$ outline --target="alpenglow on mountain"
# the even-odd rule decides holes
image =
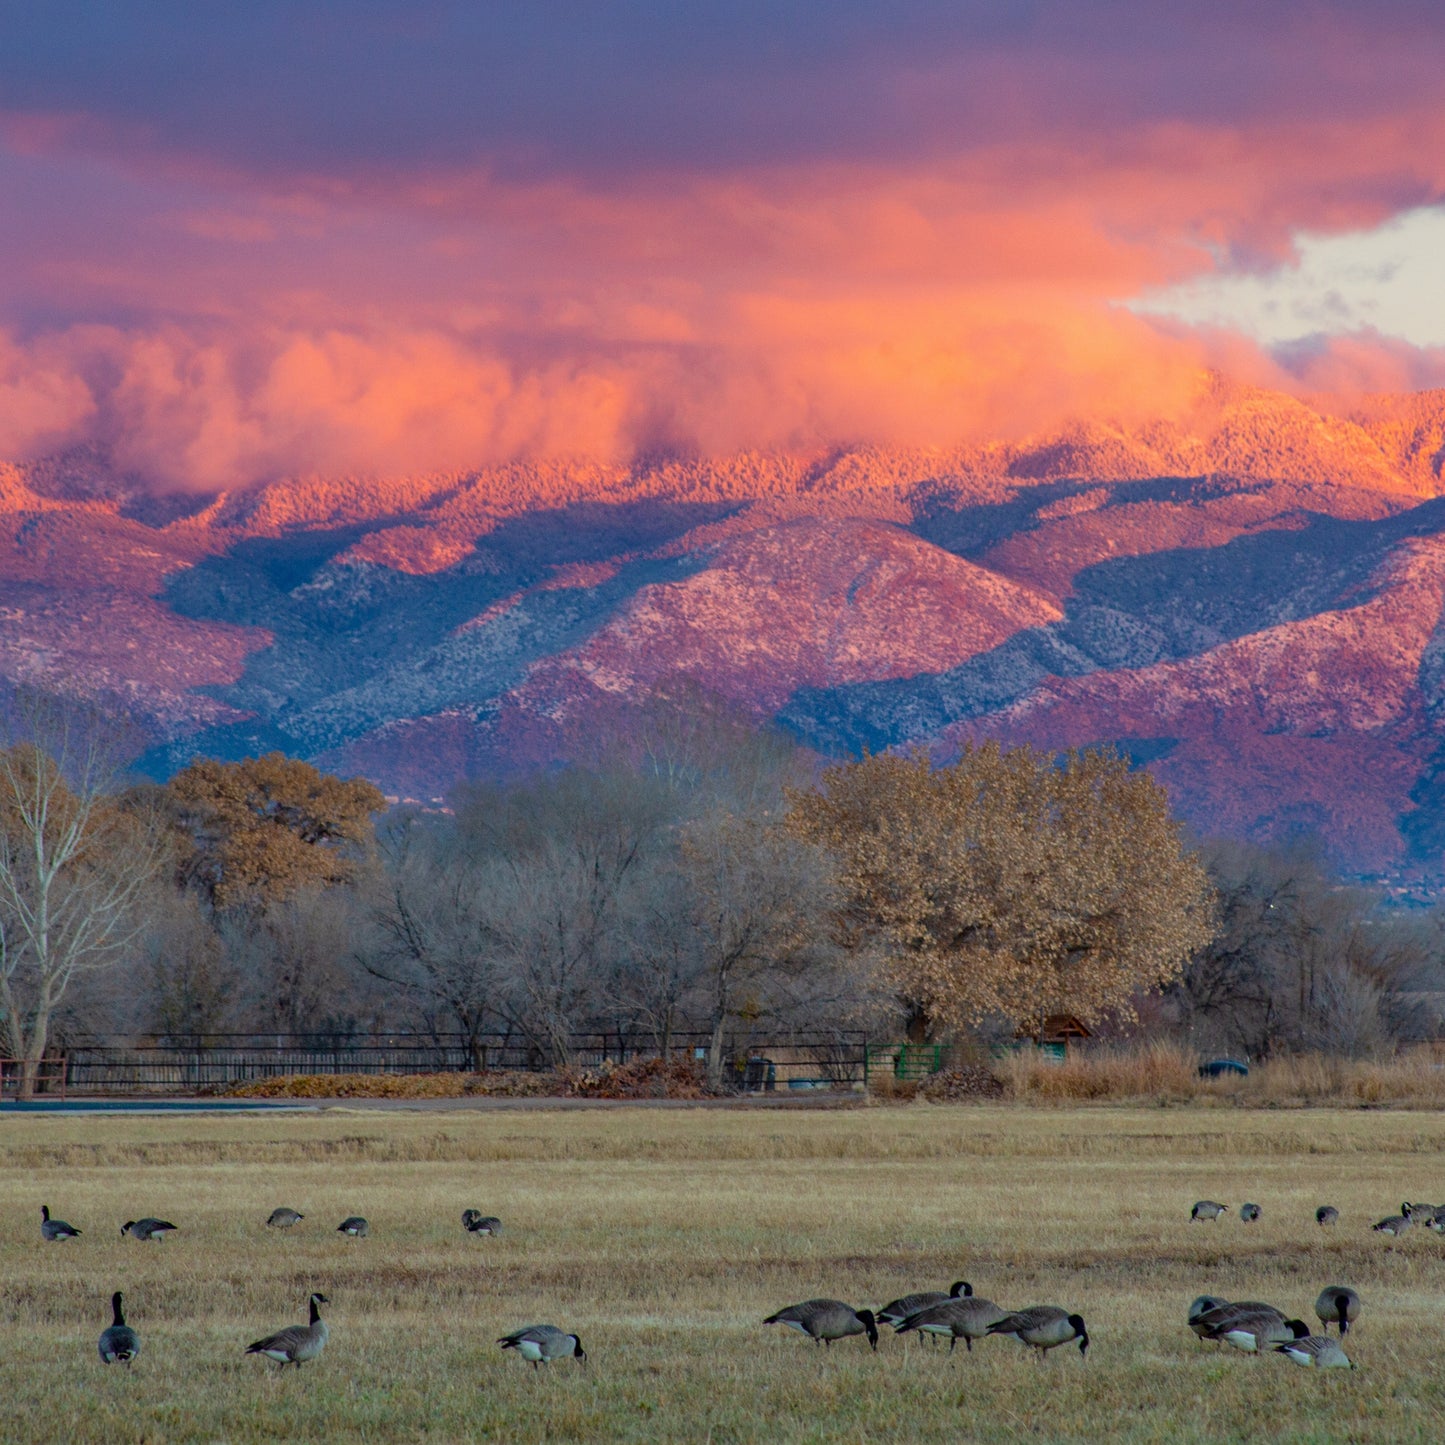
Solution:
[[[1114,742],[1155,773],[1196,830],[1266,841],[1316,834],[1349,870],[1435,869],[1445,833],[1445,391],[1376,399],[1335,412],[1214,379],[1188,419],[1135,428],[1084,424],[1051,437],[944,452],[841,448],[821,455],[642,461],[630,467],[537,462],[438,477],[292,479],[221,496],[158,496],[90,450],[0,468],[0,677],[117,708],[138,720],[150,743],[146,766],[163,775],[201,752],[229,758],[275,748],[374,779],[395,796],[437,799],[460,777],[559,761],[685,680],[829,753],[923,744],[945,759],[963,740],[992,736],[1051,747]]]

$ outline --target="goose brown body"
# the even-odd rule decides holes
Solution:
[[[1359,1316],[1361,1304],[1359,1294],[1350,1287],[1339,1285],[1330,1285],[1320,1292],[1315,1305],[1315,1312],[1327,1334],[1330,1324],[1336,1324],[1341,1335],[1349,1331],[1350,1326]]]
[[[818,1343],[829,1345],[835,1340],[865,1333],[873,1350],[877,1350],[878,1334],[874,1315],[867,1309],[857,1310],[841,1301],[825,1298],[815,1298],[783,1309],[764,1319],[765,1324],[779,1323],[798,1329]]]
[[[326,1296],[314,1292],[309,1299],[310,1318],[308,1324],[290,1326],[250,1344],[244,1353],[262,1355],[275,1361],[284,1369],[287,1364],[299,1365],[316,1358],[321,1354],[329,1338],[329,1328],[320,1316],[319,1305],[330,1303]]]
[[[1033,1306],[1021,1311],[1008,1314],[988,1327],[987,1334],[1011,1335],[1043,1354],[1054,1348],[1077,1340],[1082,1358],[1086,1358],[1090,1342],[1083,1317],[1056,1306]]]
[[[993,1324],[1007,1316],[1008,1312],[992,1301],[978,1296],[947,1300],[913,1314],[895,1327],[899,1334],[915,1331],[935,1336],[949,1336],[951,1352],[955,1349],[958,1338],[964,1338],[967,1350],[971,1351],[973,1340],[985,1338]]]

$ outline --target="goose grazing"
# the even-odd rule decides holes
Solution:
[[[1212,1337],[1246,1353],[1259,1353],[1264,1346],[1306,1337],[1310,1332],[1308,1326],[1299,1320],[1278,1321],[1270,1314],[1242,1314],[1221,1326]]]
[[[1039,1352],[1041,1358],[1051,1349],[1077,1339],[1081,1356],[1085,1361],[1090,1342],[1083,1318],[1056,1306],[1034,1306],[1005,1316],[988,1327],[987,1333],[1015,1337]]]
[[[1317,1224],[1323,1227],[1332,1226],[1338,1222],[1339,1217],[1339,1211],[1335,1206],[1325,1205],[1316,1210],[1315,1216]]]
[[[1209,1333],[1210,1326],[1206,1321],[1206,1317],[1217,1311],[1228,1309],[1231,1303],[1221,1297],[1201,1295],[1191,1302],[1188,1313],[1187,1322],[1190,1328],[1203,1341]]]
[[[587,1357],[579,1337],[574,1334],[569,1334],[550,1324],[525,1327],[497,1340],[503,1350],[515,1349],[521,1357],[532,1363],[535,1369],[555,1359],[574,1357],[585,1364]]]
[[[48,1205],[43,1205],[41,1230],[44,1241],[57,1242],[79,1237],[82,1232],[64,1221],[51,1218]]]
[[[1353,1369],[1355,1365],[1345,1354],[1340,1344],[1330,1337],[1307,1335],[1301,1338],[1276,1344],[1275,1349],[1297,1364],[1305,1367],[1320,1368],[1345,1367]]]
[[[916,1292],[897,1299],[882,1307],[875,1315],[877,1323],[881,1325],[899,1326],[912,1315],[930,1307],[961,1297],[971,1297],[973,1293],[972,1285],[966,1281],[956,1281],[947,1292],[929,1291]]]
[[[140,1343],[137,1333],[126,1323],[122,1308],[122,1294],[118,1290],[112,1297],[113,1322],[99,1337],[98,1348],[101,1361],[106,1364],[121,1362],[129,1366],[140,1351]]]
[[[914,1313],[894,1327],[899,1334],[915,1331],[934,1337],[949,1336],[951,1354],[959,1338],[963,1338],[970,1352],[974,1340],[984,1338],[994,1324],[1006,1317],[1008,1312],[993,1302],[977,1295],[947,1300]]]
[[[1262,1208],[1257,1203],[1245,1203],[1240,1207],[1239,1216],[1241,1222],[1248,1223],[1256,1222],[1262,1215]]]
[[[1217,1221],[1220,1216],[1231,1207],[1213,1200],[1202,1200],[1195,1203],[1191,1210],[1191,1221],[1205,1221],[1212,1222]]]
[[[1340,1285],[1331,1285],[1322,1290],[1315,1303],[1315,1311],[1326,1333],[1331,1323],[1338,1325],[1341,1336],[1348,1331],[1351,1324],[1358,1318],[1361,1302],[1357,1292],[1351,1288]]]
[[[120,1227],[121,1236],[130,1235],[139,1240],[161,1242],[166,1233],[176,1230],[176,1226],[169,1222],[152,1217],[148,1217],[138,1220],[127,1221]]]
[[[259,1354],[277,1362],[284,1369],[286,1365],[293,1364],[299,1368],[302,1363],[315,1359],[321,1354],[329,1338],[328,1325],[320,1318],[319,1305],[331,1302],[321,1293],[311,1293],[309,1300],[309,1324],[290,1326],[254,1342],[247,1347],[245,1354]]]
[[[273,1210],[266,1222],[268,1227],[289,1229],[306,1217],[294,1209],[282,1206]]]
[[[466,1209],[462,1215],[462,1224],[467,1233],[482,1235],[499,1235],[502,1231],[502,1221],[494,1216],[485,1216],[475,1209]]]
[[[1391,1237],[1400,1237],[1413,1226],[1413,1216],[1409,1205],[1405,1205],[1401,1214],[1389,1216],[1379,1221],[1372,1226],[1373,1232],[1379,1232]]]
[[[354,1238],[366,1237],[369,1233],[369,1223],[364,1217],[352,1216],[345,1219],[338,1227],[338,1231]]]
[[[797,1329],[819,1343],[829,1347],[834,1340],[865,1333],[873,1350],[877,1351],[878,1335],[875,1317],[868,1309],[855,1310],[841,1301],[818,1297],[786,1308],[766,1318],[764,1324],[782,1324]]]

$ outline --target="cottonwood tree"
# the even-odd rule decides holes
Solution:
[[[0,1008],[7,1051],[21,1062],[21,1097],[33,1095],[56,1009],[77,975],[116,964],[139,931],[138,900],[159,865],[161,850],[156,830],[143,814],[123,808],[114,794],[121,748],[102,720],[40,700],[21,700],[8,745],[0,748]]]
[[[167,791],[180,806],[181,826],[192,850],[186,872],[223,909],[246,901],[279,902],[301,891],[351,881],[374,840],[373,817],[387,806],[383,793],[365,779],[343,779],[321,772],[307,763],[273,753],[231,764],[199,758],[170,781]]]
[[[1212,894],[1205,870],[1184,847],[1160,785],[1110,751],[1071,752],[1062,758],[1025,747],[1007,751],[992,742],[965,748],[957,763],[935,769],[926,757],[879,756],[826,770],[817,791],[790,791],[789,824],[798,836],[826,847],[838,861],[851,927],[884,943],[887,972],[907,1016],[910,1039],[923,1042],[938,1029],[961,1030],[994,1016],[1036,1028],[1052,1013],[1068,1011],[1091,1023],[1106,1015],[1131,1018],[1135,994],[1168,984],[1212,934]]]

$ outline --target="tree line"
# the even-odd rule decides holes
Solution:
[[[865,1028],[881,1036],[1001,1044],[1064,1012],[1107,1034],[1165,1030],[1210,1052],[1377,1051],[1429,1029],[1424,1002],[1439,989],[1440,929],[1434,914],[1381,911],[1372,895],[1341,887],[1318,855],[1188,840],[1154,780],[1108,749],[1057,755],[989,743],[967,747],[951,766],[891,754],[828,766],[703,699],[646,718],[594,765],[458,787],[445,808],[392,807],[369,781],[338,778],[276,753],[231,764],[199,759],[164,785],[127,783],[105,725],[38,699],[15,711],[0,764],[0,1051],[33,1067],[51,1045],[90,1036],[201,1038],[232,1032],[347,1033],[409,1030],[463,1037],[480,1065],[484,1038],[501,1032],[526,1041],[540,1061],[565,1062],[572,1035],[601,1025],[668,1051],[683,1029],[707,1033],[709,1071],[720,1078],[732,1039],[752,1028]]]

